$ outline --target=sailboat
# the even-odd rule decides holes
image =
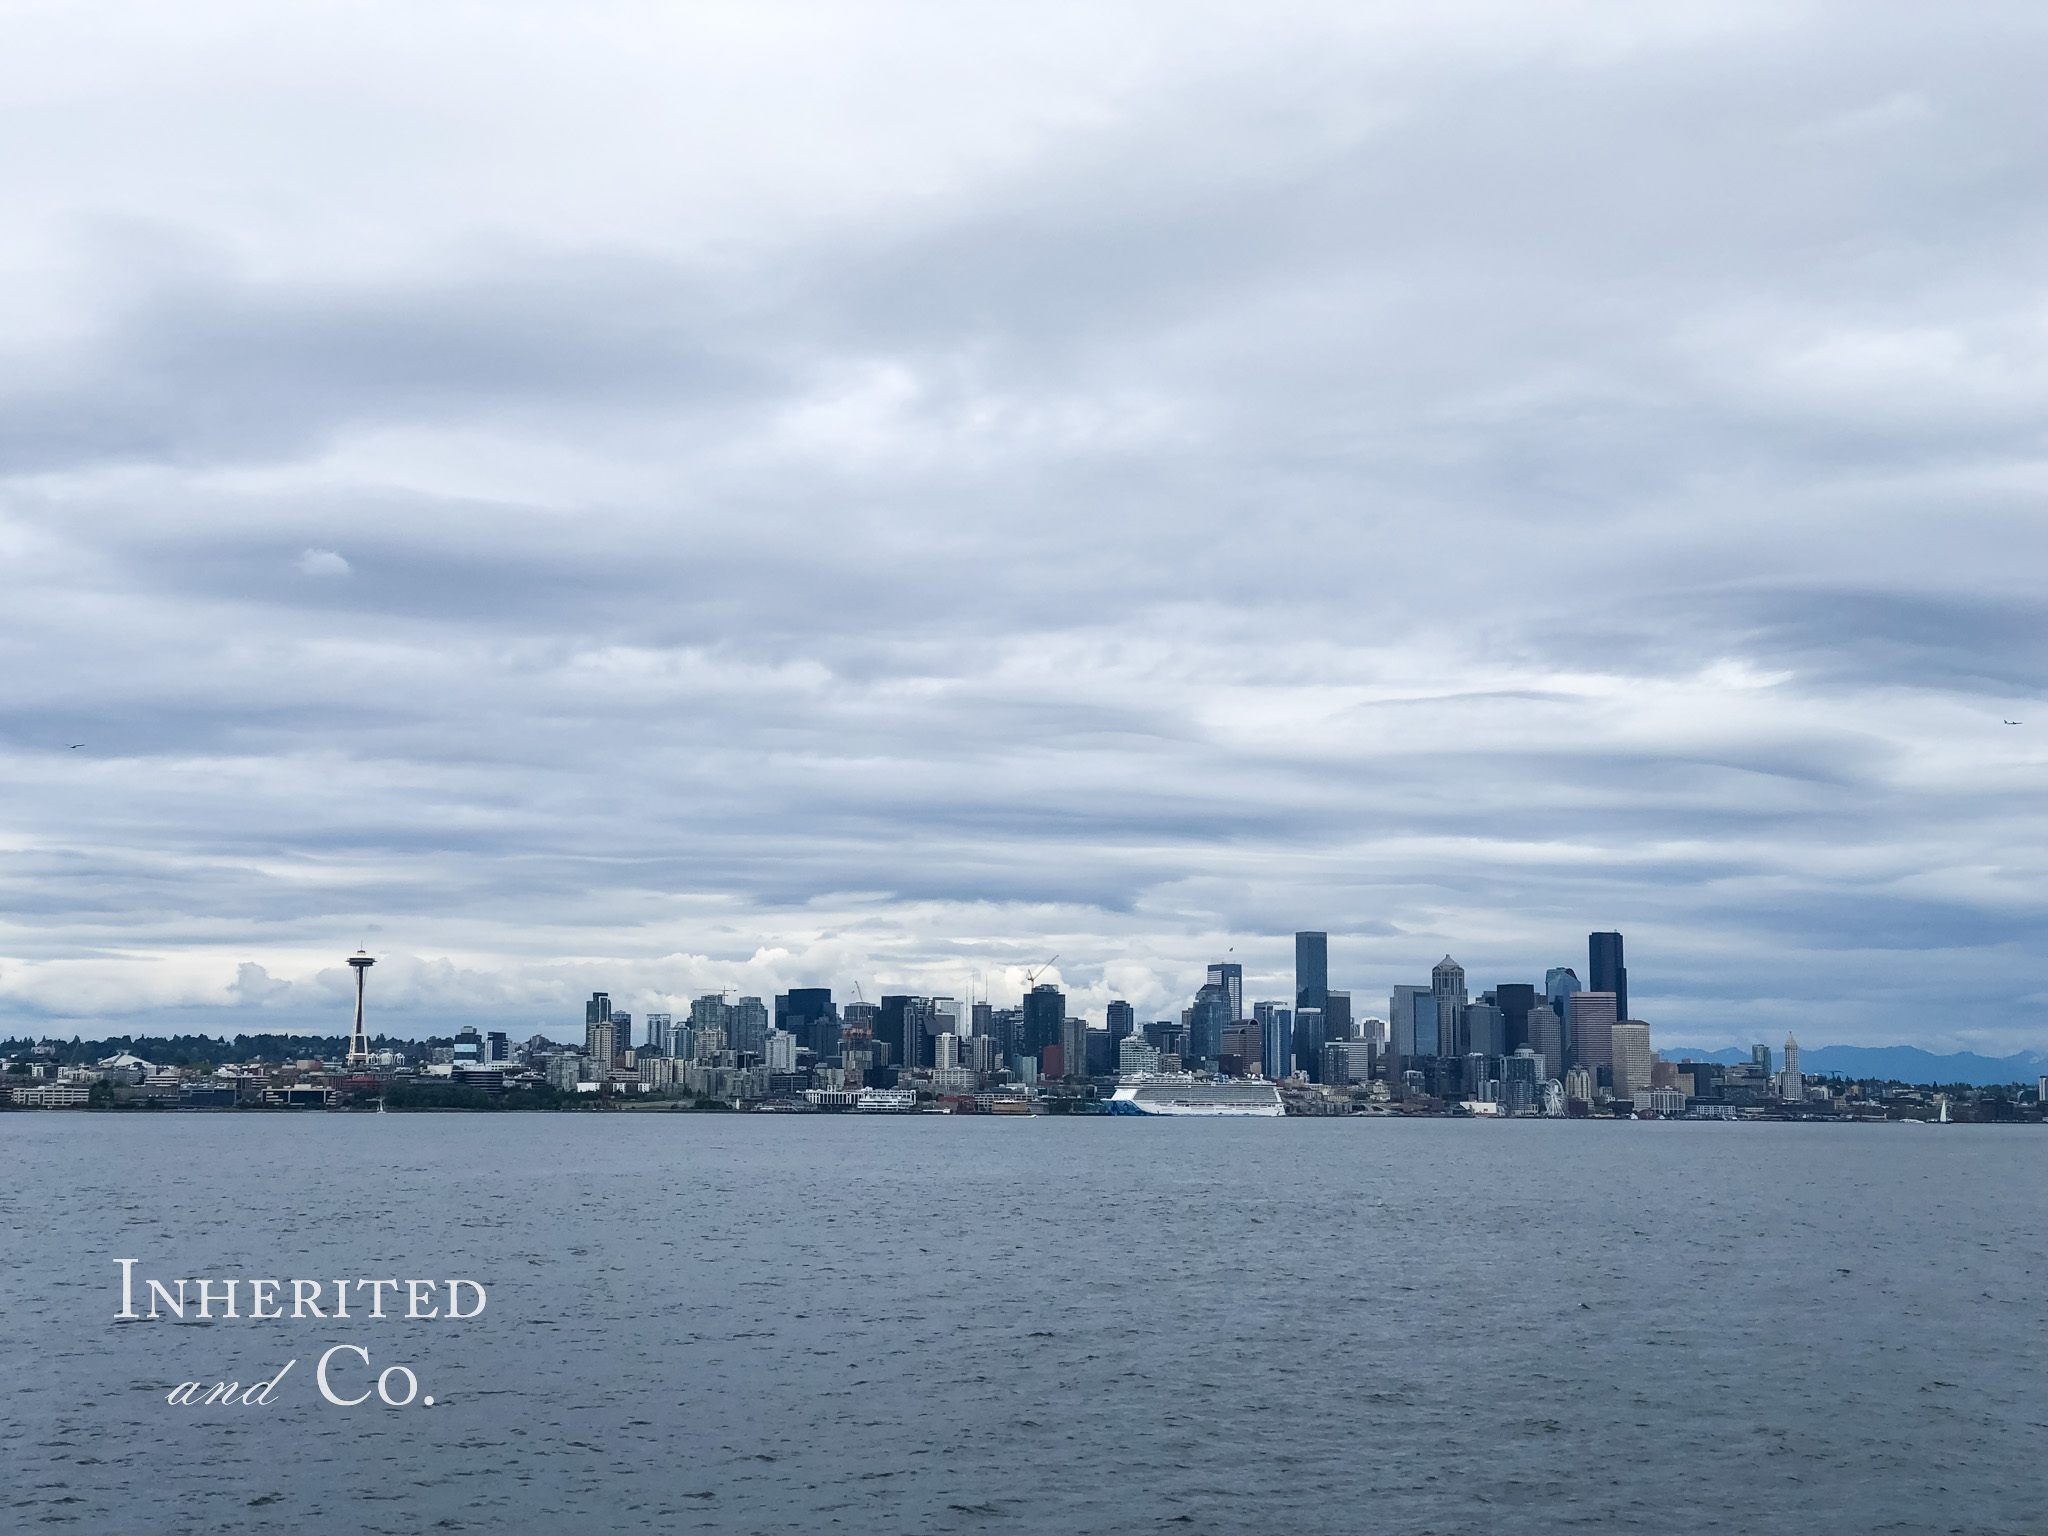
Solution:
[[[1939,1100],[1939,1112],[1936,1123],[1945,1125],[1951,1123],[1948,1107],[1948,1101],[1946,1096],[1942,1096]]]

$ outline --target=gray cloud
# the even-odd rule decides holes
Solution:
[[[1009,986],[1050,953],[1082,1001],[1177,1009],[1208,959],[1235,944],[1262,994],[1284,994],[1292,928],[1330,928],[1335,969],[1370,1008],[1449,948],[1485,983],[1580,959],[1590,927],[1629,933],[1633,988],[1661,1038],[2037,1047],[2041,715],[2042,409],[2048,402],[2035,29],[2011,12],[1828,8],[1449,18],[1414,9],[1128,22],[1149,44],[1112,46],[1092,14],[1056,14],[1074,46],[988,66],[974,99],[865,34],[829,93],[785,93],[770,31],[727,62],[758,88],[722,124],[588,84],[618,47],[568,27],[560,60],[481,62],[461,86],[482,101],[536,71],[594,109],[519,164],[393,100],[429,168],[408,181],[392,148],[317,149],[336,193],[291,203],[266,157],[175,128],[147,185],[85,153],[14,192],[30,215],[14,278],[60,319],[22,329],[0,380],[0,554],[5,560],[0,1006],[24,1030],[101,1021],[340,1028],[343,952],[371,943],[387,1021],[417,1028],[465,1017],[570,1022],[582,991],[658,1007],[719,985]],[[657,140],[687,218],[658,178],[591,198],[591,168]],[[375,79],[338,46],[325,99],[354,101]],[[16,121],[81,108],[83,86],[11,100]],[[263,35],[214,92],[257,101]],[[655,29],[638,46],[689,69],[704,43]],[[961,70],[988,64],[971,37],[930,43]],[[137,101],[190,86],[138,64]],[[310,145],[314,120],[280,108],[275,133]],[[223,202],[193,166],[252,192]]]

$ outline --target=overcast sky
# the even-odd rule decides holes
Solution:
[[[2048,457],[2048,13],[2033,4],[1419,4],[217,5],[11,4],[0,29],[0,1033],[347,1028],[345,953],[372,949],[373,1023],[402,1033],[474,1022],[575,1035],[593,988],[639,1013],[721,988],[1015,993],[1042,959],[1091,1017],[1113,995],[1176,1016],[1214,958],[1245,962],[1248,998],[1289,995],[1294,929],[1328,929],[1332,977],[1370,1014],[1449,951],[1480,988],[1584,961],[1589,929],[1626,933],[1633,1005],[1659,1045],[1772,1041],[2048,1049],[2042,974]]]

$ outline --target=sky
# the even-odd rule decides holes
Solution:
[[[0,1032],[345,1031],[351,951],[369,948],[372,1029],[443,1034],[462,1022],[575,1037],[591,990],[634,1012],[807,985],[1014,999],[1037,964],[1092,1018],[1114,997],[1175,1017],[1215,959],[1244,964],[1247,998],[1290,996],[1293,931],[1320,928],[1360,1015],[1452,953],[1475,990],[1585,961],[1589,930],[1626,933],[1632,1005],[1659,1045],[1847,1044],[2042,1050],[2048,425],[2048,12],[2023,4],[1287,4],[215,4],[13,3],[0,9]]]

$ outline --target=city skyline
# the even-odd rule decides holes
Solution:
[[[1190,997],[1177,1003],[1167,994],[1102,996],[1103,985],[1073,987],[1054,964],[1023,968],[1013,995],[1001,998],[984,972],[956,991],[889,992],[874,983],[872,1001],[859,979],[791,987],[772,993],[774,1028],[783,1028],[786,1011],[800,1040],[812,1019],[840,1018],[842,1003],[873,1025],[877,1035],[903,1050],[905,1004],[942,1009],[960,1034],[984,1033],[990,1007],[1018,1014],[1032,1054],[1062,1042],[1064,1024],[1126,1026],[1157,1013],[1208,1022],[1194,1026],[1210,1057],[1219,1053],[1224,1026],[1258,1021],[1267,1026],[1262,1055],[1267,1076],[1285,1076],[1295,1047],[1313,1059],[1323,1039],[1368,1038],[1390,1046],[1396,1057],[1418,1053],[1421,1025],[1414,998],[1436,996],[1426,1028],[1430,1042],[1464,1035],[1462,1012],[1475,998],[1464,966],[1448,953],[1432,968],[1428,984],[1393,983],[1380,1011],[1373,984],[1333,986],[1327,930],[1297,930],[1291,937],[1293,969],[1283,977],[1254,970],[1249,982],[1239,960],[1210,961]],[[1581,1050],[1580,1003],[1598,999],[1602,1031],[1618,1022],[1642,1023],[1629,1010],[1622,932],[1594,931],[1585,936],[1586,959],[1543,969],[1544,984],[1496,979],[1477,1000],[1495,1013],[1487,1052],[1499,1056],[1526,1042],[1543,1051],[1546,1029],[1552,1059]],[[762,1010],[766,994],[748,995],[726,984],[691,995],[597,989],[581,1002],[582,1023],[533,1020],[538,1035],[572,1041],[581,1038],[601,1056],[640,1046],[664,1046],[672,1020],[687,1026],[714,999]],[[363,975],[378,959],[361,950],[343,961],[353,979],[355,1036],[364,1035]],[[772,1015],[764,1011],[734,1048],[758,1054]],[[437,1025],[475,1029],[488,1022],[516,1028],[507,1017],[456,1019],[444,1014],[433,1018]],[[1555,1012],[1536,1024],[1531,1009],[1547,1001]],[[1288,1025],[1278,1035],[1269,1027],[1276,1009]],[[326,1034],[318,1020],[296,1032]],[[1042,1001],[1052,1009],[1036,1019],[1033,1009]],[[1578,980],[1581,974],[1603,980],[1605,987]],[[1605,1063],[1604,1043],[1593,1054]],[[632,1034],[637,1011],[642,1034]],[[1258,995],[1269,981],[1274,995]]]

